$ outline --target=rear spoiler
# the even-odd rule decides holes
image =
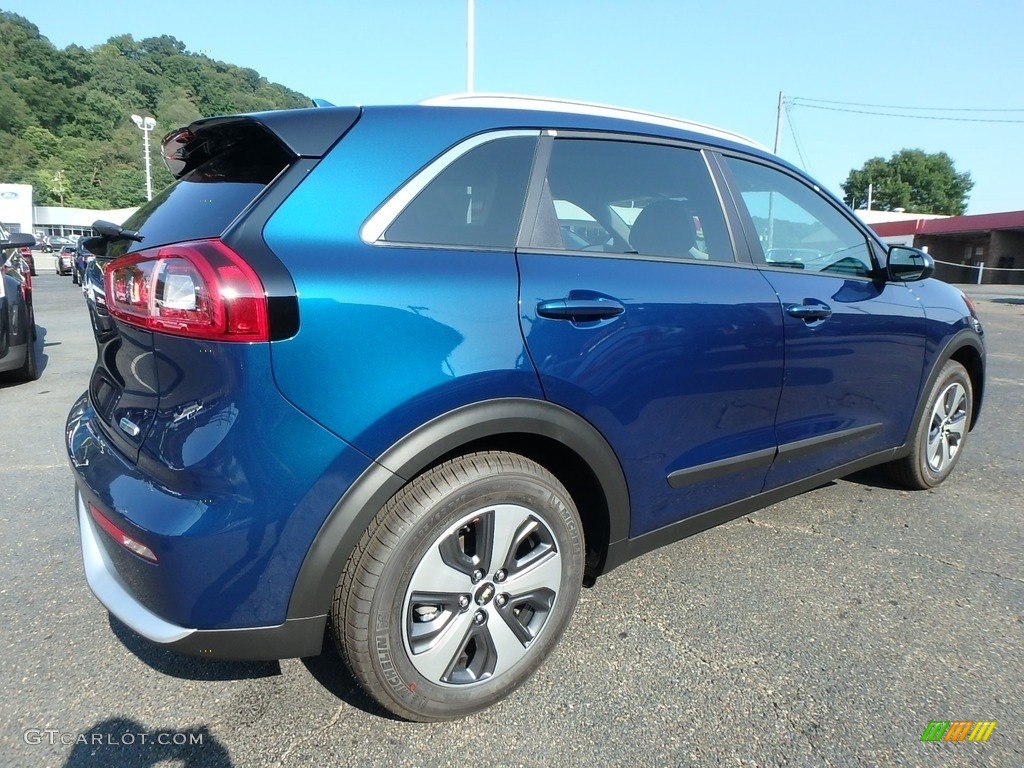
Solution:
[[[171,174],[178,179],[205,162],[238,143],[252,140],[265,141],[270,136],[294,157],[320,158],[356,123],[362,111],[357,107],[330,107],[285,110],[201,119],[167,134],[162,141],[164,162]]]

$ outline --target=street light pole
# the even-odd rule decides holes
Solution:
[[[155,118],[149,116],[145,117],[134,114],[131,117],[136,126],[143,132],[144,140],[144,151],[146,182],[147,201],[152,201],[152,185],[149,143],[149,132],[155,128],[156,124]]]
[[[475,23],[475,13],[474,0],[467,0],[467,93],[472,93],[474,89]]]

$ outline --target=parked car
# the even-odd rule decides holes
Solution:
[[[12,237],[5,229],[0,228],[0,380],[9,379],[27,381],[36,379],[39,373],[34,343],[36,337],[34,315],[31,300],[31,274],[20,253],[20,248],[3,250],[31,236],[17,234]]]
[[[202,119],[166,137],[162,153],[177,181],[120,226],[97,221],[104,285],[93,308],[98,356],[88,390],[70,411],[66,429],[87,578],[99,600],[127,626],[160,646],[209,658],[264,659],[318,654],[326,626],[355,678],[384,707],[402,718],[431,722],[475,713],[508,696],[541,665],[569,622],[582,586],[633,557],[871,465],[884,464],[910,489],[938,487],[956,466],[980,411],[985,377],[983,329],[966,295],[929,277],[935,265],[921,250],[886,246],[836,198],[795,168],[740,135],[684,121],[611,108],[508,97],[454,97],[408,107],[321,108]],[[560,212],[588,222],[588,245],[566,236]],[[798,262],[783,253],[812,248]],[[318,227],[329,207],[332,227]]]
[[[27,265],[30,276],[37,276],[36,268],[31,248],[26,246],[21,246],[16,249],[26,265]]]
[[[25,290],[31,298],[32,284],[32,276],[36,273],[32,270],[31,263],[25,257],[22,249],[18,248],[9,252],[2,263],[14,270],[16,270],[20,275],[25,286]]]
[[[67,237],[54,235],[48,238],[48,244],[52,251],[56,251],[65,246],[75,246],[75,241]]]
[[[89,258],[92,256],[85,247],[85,243],[88,238],[82,237],[75,246],[75,252],[72,264],[72,280],[74,285],[82,285],[84,276]]]
[[[61,247],[54,257],[55,263],[55,269],[58,275],[72,275],[74,268],[74,261],[76,253],[76,247],[72,245],[66,245]]]

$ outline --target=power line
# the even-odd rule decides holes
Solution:
[[[787,101],[785,105],[787,120],[801,164],[804,170],[810,173],[811,171],[804,155],[801,143],[796,130],[795,123],[793,119],[790,105]]]
[[[988,123],[1019,124],[1024,123],[1024,119],[975,118],[941,116],[935,115],[919,115],[846,108],[825,106],[803,102],[799,102],[796,106],[812,109],[879,116],[912,119],[978,123]]]
[[[1024,108],[966,108],[910,106],[888,105],[867,103],[849,102],[833,100],[816,99],[807,97],[792,97],[789,101],[796,103],[803,103],[808,106],[812,103],[838,105],[850,107],[864,107],[882,109],[890,109],[912,111],[955,112],[988,113],[1024,112]]]

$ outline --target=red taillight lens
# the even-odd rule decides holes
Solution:
[[[108,313],[125,322],[165,333],[196,338],[226,341],[269,341],[269,321],[267,303],[261,282],[250,266],[237,254],[218,240],[204,240],[177,244],[139,252],[114,260],[105,269],[105,290]]]
[[[120,545],[135,554],[153,563],[159,562],[156,555],[149,547],[134,539],[119,528],[96,507],[91,502],[88,506],[90,514],[97,524]]]

